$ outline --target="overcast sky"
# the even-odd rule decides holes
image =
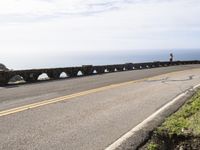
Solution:
[[[55,60],[58,66],[68,60],[71,63],[79,60],[83,57],[89,55],[93,56],[111,54],[117,53],[120,54],[131,52],[132,54],[145,53],[150,53],[153,48],[162,51],[177,49],[196,49],[200,48],[200,0],[2,0],[0,3],[0,61],[12,67],[19,68],[45,66],[51,66]]]

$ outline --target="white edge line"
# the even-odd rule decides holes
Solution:
[[[107,150],[113,150],[117,149],[120,145],[122,145],[124,141],[125,141],[131,137],[138,131],[142,129],[147,123],[153,120],[153,119],[167,108],[171,106],[177,101],[181,98],[188,94],[189,91],[191,90],[195,90],[199,88],[200,86],[200,84],[197,85],[183,93],[179,95],[171,101],[165,105],[157,111],[147,118],[142,122],[135,127],[125,134],[112,144],[106,148],[104,149]]]

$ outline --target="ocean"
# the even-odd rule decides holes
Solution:
[[[66,55],[65,53],[60,54],[58,53],[54,54],[50,54],[46,56],[23,56],[19,59],[16,55],[16,58],[12,56],[12,59],[9,59],[9,57],[4,57],[7,58],[0,61],[5,64],[7,67],[15,70],[20,69],[44,68],[65,67],[71,66],[92,65],[103,65],[110,64],[131,63],[145,62],[156,61],[168,61],[169,59],[169,54],[172,52],[174,55],[174,60],[200,60],[200,49],[193,49],[189,50],[183,49],[179,49],[175,50],[144,50],[114,51],[100,52],[76,53],[69,55],[66,51]]]

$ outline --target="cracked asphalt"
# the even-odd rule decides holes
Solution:
[[[71,98],[38,107],[28,109],[24,111],[14,113],[0,117],[0,149],[5,150],[42,150],[57,149],[64,150],[68,149],[73,150],[100,150],[104,149],[115,141],[135,126],[141,122],[171,100],[184,91],[200,83],[200,65],[189,65],[185,66],[178,66],[122,72],[73,79],[30,84],[18,85],[0,88],[0,112],[10,109],[43,101],[89,90],[107,86],[105,89],[92,92],[80,96],[80,94]],[[119,84],[118,86],[110,86],[114,84]],[[141,80],[137,82],[131,82],[135,80]],[[127,82],[125,85],[119,83]]]

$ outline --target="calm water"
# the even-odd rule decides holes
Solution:
[[[200,60],[200,48],[199,50],[195,49],[197,50],[172,50],[174,51],[168,50],[149,50],[133,51],[123,51],[109,52],[105,53],[105,52],[100,53],[100,52],[97,53],[93,52],[81,54],[81,53],[68,56],[67,54],[54,54],[46,56],[40,56],[34,57],[36,56],[27,57],[29,56],[23,56],[27,59],[15,59],[9,60],[9,58],[4,60],[6,60],[7,61],[3,61],[9,68],[16,69],[40,68],[59,67],[75,66],[87,64],[99,65],[108,64],[116,64],[120,63],[137,62],[159,61],[167,61],[169,58],[169,52],[173,52],[175,60]]]

